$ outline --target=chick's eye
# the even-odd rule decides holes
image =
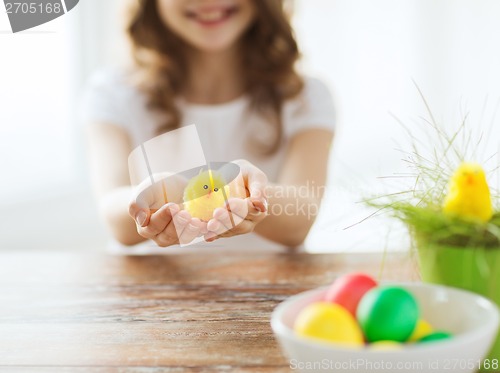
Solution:
[[[218,188],[214,188],[214,192],[217,192],[218,190]]]
[[[208,185],[204,185],[203,187],[204,189],[208,189]]]

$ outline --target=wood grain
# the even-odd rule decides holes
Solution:
[[[164,372],[289,372],[288,363],[281,353],[270,328],[270,314],[276,305],[290,295],[315,287],[328,284],[341,274],[356,271],[363,271],[386,280],[415,280],[417,271],[409,254],[392,254],[383,259],[381,254],[314,254],[295,253],[269,254],[245,252],[220,255],[206,253],[159,256],[135,256],[131,257],[51,252],[22,253],[6,252],[0,254],[0,372],[57,372],[127,372],[149,373]]]

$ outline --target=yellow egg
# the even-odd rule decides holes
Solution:
[[[325,302],[317,302],[309,305],[302,310],[298,315],[295,321],[294,326],[295,333],[299,336],[314,339],[355,347],[363,346],[364,342],[363,336],[361,330],[353,317],[346,309],[339,305]]]
[[[383,341],[379,341],[369,344],[368,347],[370,350],[383,351],[389,351],[400,350],[403,348],[403,344],[400,343],[395,341],[391,341],[381,340]]]
[[[415,328],[412,334],[407,341],[412,342],[416,342],[422,338],[432,333],[433,329],[431,325],[426,321],[422,319],[419,319]]]

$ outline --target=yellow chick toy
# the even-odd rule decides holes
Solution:
[[[192,178],[188,183],[184,191],[184,206],[191,216],[206,221],[210,220],[213,216],[213,212],[216,208],[225,206],[225,200],[224,193],[228,199],[229,197],[229,189],[226,185],[224,178],[221,174],[216,171],[209,169]]]
[[[482,167],[476,163],[462,163],[457,169],[451,178],[449,184],[449,190],[443,204],[443,211],[447,214],[475,221],[486,222],[490,220],[493,214],[490,192],[486,179],[485,173]]]

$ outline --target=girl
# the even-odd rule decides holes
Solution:
[[[327,162],[333,135],[334,115],[331,95],[320,81],[298,75],[295,69],[299,51],[281,0],[135,0],[127,29],[132,48],[133,65],[121,71],[106,71],[96,74],[91,81],[84,99],[84,119],[86,123],[92,180],[99,199],[100,210],[115,239],[126,249],[149,239],[161,247],[176,245],[179,240],[178,232],[192,238],[203,235],[208,242],[218,239],[222,246],[266,247],[278,244],[292,247],[302,244],[315,220],[309,212],[319,206],[326,177]],[[216,210],[208,224],[190,216],[181,206],[171,204],[154,212],[139,205],[132,195],[127,165],[128,155],[136,146],[160,134],[192,123],[196,124],[208,160],[236,161],[241,168],[249,197],[245,200],[232,199],[232,212],[244,205],[249,209],[241,224],[227,231],[223,212]]]

